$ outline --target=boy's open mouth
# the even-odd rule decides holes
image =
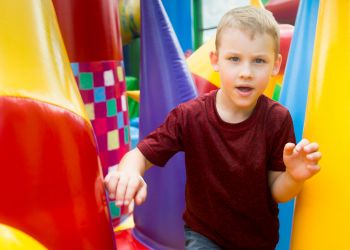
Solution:
[[[236,87],[239,91],[244,92],[249,92],[254,88],[248,87]]]

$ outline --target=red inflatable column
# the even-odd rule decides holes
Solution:
[[[130,150],[130,143],[129,120],[127,107],[126,88],[119,23],[118,10],[118,1],[114,0],[53,0],[62,33],[77,83],[88,114],[94,129],[98,144],[99,154],[102,166],[104,177],[108,172],[110,167],[118,164],[123,155]],[[119,224],[120,210],[111,203],[111,209],[114,225]]]

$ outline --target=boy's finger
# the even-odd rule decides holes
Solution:
[[[316,162],[316,163],[321,159],[322,155],[319,151],[315,152],[314,152],[306,155],[306,158],[311,161]]]
[[[308,164],[307,167],[309,170],[313,172],[313,174],[314,174],[320,171],[320,166],[317,164]]]
[[[284,154],[287,155],[291,155],[293,152],[294,147],[295,149],[295,144],[293,143],[287,143],[284,148]]]
[[[304,147],[304,151],[308,153],[314,152],[319,150],[319,146],[318,143],[312,142],[314,143],[311,143],[307,145]]]
[[[119,178],[119,174],[115,173],[111,173],[106,176],[104,181],[105,185],[106,188],[109,194],[109,198],[112,199],[116,198],[115,197],[115,190],[116,190]]]
[[[104,181],[104,182],[107,188],[107,185],[111,176],[111,174],[109,173],[105,176]]]
[[[124,205],[127,206],[135,196],[137,192],[140,187],[140,179],[136,177],[131,177],[128,182],[127,187],[125,194],[124,201]]]
[[[300,152],[304,147],[305,146],[309,144],[310,143],[309,140],[304,138],[305,139],[303,139],[296,145],[295,150],[296,152]]]
[[[141,205],[146,199],[147,195],[147,184],[145,183],[143,183],[141,187],[137,193],[135,197],[135,201],[137,205]]]
[[[125,196],[126,191],[128,187],[128,184],[129,178],[126,176],[121,175],[118,182],[116,190],[116,204],[117,206],[121,206],[123,204]]]

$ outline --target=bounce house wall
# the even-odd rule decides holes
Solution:
[[[121,40],[121,35],[119,21],[118,4],[118,0],[53,0],[62,34],[65,43],[72,67],[73,72],[81,94],[85,107],[86,111],[91,122],[97,139],[98,150],[104,176],[119,163],[121,159],[130,149],[131,144],[130,138],[128,108],[127,104],[125,76]],[[118,225],[122,219],[121,214],[128,216],[128,209],[121,209],[115,206],[113,200],[110,204],[113,221],[114,226]]]
[[[96,149],[91,127],[85,120],[75,114],[58,107],[28,99],[11,97],[0,97],[0,108],[2,112],[0,119],[0,134],[1,170],[3,178],[0,184],[0,196],[2,200],[0,211],[0,221],[6,224],[19,229],[31,235],[49,249],[114,249],[113,232],[110,225],[102,179],[99,170],[96,154]]]
[[[109,167],[118,164],[122,156],[130,149],[129,132],[129,119],[127,109],[127,101],[125,93],[126,89],[120,30],[118,8],[118,1],[112,0],[105,1],[100,0],[96,1],[88,0],[55,0],[53,1],[57,14],[59,23],[71,63],[73,71],[89,117],[92,123],[97,139],[100,158],[104,175],[107,174]]]
[[[349,106],[350,92],[349,84],[350,80],[350,65],[348,61],[350,54],[350,24],[349,20],[350,10],[350,2],[338,0],[334,1],[320,0],[319,6],[312,65],[311,70],[309,91],[306,109],[304,131],[303,136],[319,143],[323,156],[320,163],[321,167],[320,173],[311,180],[305,183],[304,187],[296,201],[295,216],[293,228],[291,250],[308,250],[349,249],[349,233],[350,219],[349,215],[350,207],[350,189],[349,185],[350,173],[348,158],[349,151],[348,143],[350,139],[350,110]]]
[[[186,66],[184,56],[164,8],[160,0],[155,1],[141,1],[141,72],[140,86],[141,90],[140,119],[140,138],[144,138],[148,133],[160,125],[170,110],[179,104],[196,97],[196,90]],[[148,197],[144,204],[135,208],[135,227],[133,232],[137,239],[144,243],[152,249],[181,249],[184,245],[184,239],[182,214],[184,210],[185,177],[184,160],[183,154],[180,153],[173,157],[166,165],[164,169],[154,167],[145,173],[145,180],[148,184]],[[159,56],[154,55],[155,50]]]

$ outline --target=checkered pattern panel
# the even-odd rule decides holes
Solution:
[[[108,167],[118,164],[124,154],[130,150],[130,144],[129,121],[127,106],[126,91],[126,86],[124,74],[124,67],[122,61],[99,61],[101,62],[78,63],[72,63],[71,66],[79,88],[85,107],[94,129],[97,140],[100,158],[104,176],[108,173]]]

